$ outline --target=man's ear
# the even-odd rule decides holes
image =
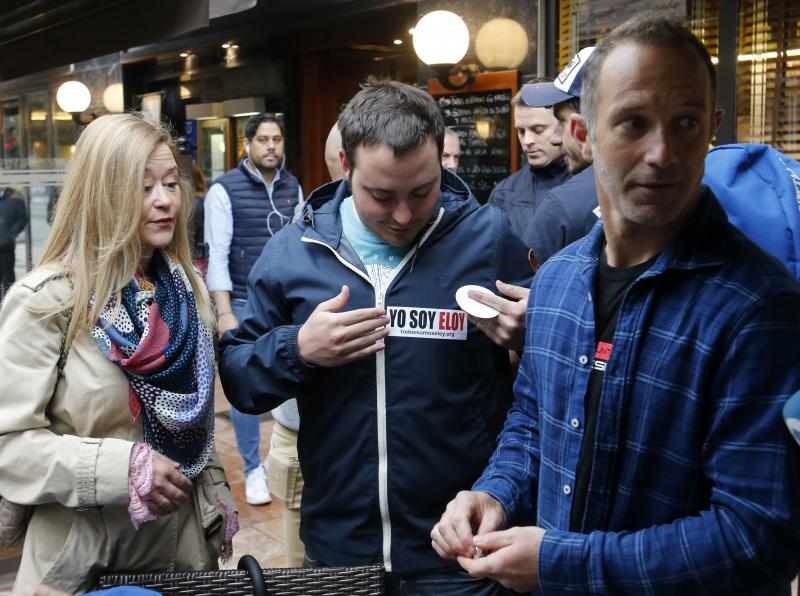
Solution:
[[[581,148],[581,154],[583,158],[591,164],[592,160],[591,145],[588,138],[588,130],[585,118],[581,115],[577,113],[572,113],[569,117],[568,123],[570,134],[577,142]]]
[[[339,158],[343,173],[343,178],[350,181],[352,167],[347,158],[343,149],[340,149],[338,153]]]
[[[585,120],[579,113],[573,113],[569,116],[567,124],[570,134],[574,138],[582,145],[588,142],[588,132]]]

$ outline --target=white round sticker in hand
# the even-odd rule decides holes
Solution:
[[[473,290],[491,296],[495,296],[492,292],[483,287],[475,285],[466,285],[459,288],[456,292],[455,298],[459,306],[467,313],[475,317],[483,319],[490,319],[495,317],[500,314],[499,311],[492,307],[482,303],[468,296],[468,291]]]

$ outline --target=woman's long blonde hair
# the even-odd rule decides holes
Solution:
[[[57,312],[72,308],[73,315],[66,333],[68,345],[79,330],[88,330],[93,326],[103,308],[112,297],[120,304],[121,290],[135,275],[143,253],[139,234],[144,188],[145,167],[151,153],[161,143],[169,145],[177,164],[179,156],[168,130],[162,125],[153,124],[134,114],[109,114],[96,119],[87,126],[77,141],[74,154],[68,164],[64,186],[57,203],[52,228],[38,265],[64,272],[71,281],[73,291],[71,297],[57,308]],[[193,289],[199,315],[209,328],[213,328],[214,317],[208,293],[192,263],[187,231],[187,223],[193,204],[189,182],[180,178],[181,203],[171,244],[166,250],[184,269]],[[93,306],[89,306],[92,293],[95,298]]]

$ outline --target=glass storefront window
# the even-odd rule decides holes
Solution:
[[[245,154],[244,147],[245,131],[246,125],[252,116],[239,116],[241,117],[234,117],[236,133],[236,145],[235,143],[237,157],[236,164]]]
[[[229,121],[226,117],[198,121],[198,160],[204,176],[209,183],[223,174],[227,169],[226,153],[228,149],[227,142]]]
[[[60,109],[55,99],[56,91],[63,79],[43,79],[40,86],[31,91],[26,84],[19,95],[4,97],[0,103],[0,182],[14,187],[26,200],[30,224],[18,238],[16,266],[17,275],[23,273],[37,262],[50,231],[51,214],[64,179],[66,165],[73,154],[76,141],[81,128],[72,115]],[[92,91],[92,102],[86,112],[96,116],[105,113],[108,109],[104,92],[122,85],[120,52],[75,64],[75,77],[88,85]]]
[[[50,111],[49,93],[44,92],[26,95],[25,101],[28,118],[28,128],[27,141],[28,157],[43,159],[49,157],[49,139],[48,130]]]
[[[0,129],[0,138],[2,142],[0,149],[2,158],[7,159],[16,159],[20,158],[20,123],[19,104],[16,100],[2,104],[2,126]]]
[[[1,108],[2,112],[0,130],[0,168],[8,170],[17,170],[20,166],[20,160],[24,155],[22,140],[23,134],[20,116],[20,103],[16,100],[3,102]],[[26,232],[18,236],[15,253],[15,274],[18,280],[27,270],[26,241],[28,236]],[[25,189],[13,186],[14,190],[21,193],[25,198],[26,194]],[[26,198],[26,207],[28,202]]]
[[[51,122],[51,100],[50,93],[46,91],[25,95],[25,112],[27,116],[27,144],[28,169],[32,171],[51,169],[53,165],[51,157],[52,131]],[[50,230],[49,217],[55,198],[55,188],[51,186],[33,185],[28,187],[29,199],[30,248],[28,254],[33,264],[37,262]]]
[[[54,106],[53,114],[55,139],[55,152],[54,157],[57,159],[69,159],[74,152],[74,147],[80,128],[73,118],[71,114],[60,110],[57,106]]]
[[[619,24],[639,13],[656,8],[662,13],[684,20],[687,16],[687,0],[660,0],[656,3],[651,0],[628,0],[624,3],[617,0],[560,0],[559,5],[559,37],[557,51],[559,71],[564,68],[571,58],[582,48],[595,45],[597,41]]]
[[[741,142],[768,143],[796,159],[800,159],[800,5],[796,2],[787,2],[775,0],[740,0],[737,70],[737,137]]]
[[[796,159],[800,158],[800,2],[787,2],[783,0],[739,0],[737,47],[736,90],[736,114],[728,114],[726,118],[736,117],[736,138],[738,142],[767,143]],[[647,0],[632,0],[622,3],[612,0],[562,0],[559,4],[559,32],[558,51],[559,69],[563,67],[580,48],[594,44],[614,27],[645,7]],[[667,8],[675,17],[683,19],[708,48],[713,62],[719,63],[719,15],[725,4],[717,0],[658,0],[659,8]]]

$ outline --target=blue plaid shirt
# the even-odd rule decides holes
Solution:
[[[631,285],[623,297],[611,355],[605,373],[600,401],[594,455],[581,534],[569,531],[572,492],[584,428],[584,399],[595,353],[593,282],[604,234],[599,223],[587,237],[547,260],[534,279],[528,310],[526,343],[515,388],[516,400],[487,469],[472,488],[492,494],[516,523],[531,506],[536,507],[538,525],[546,530],[538,560],[542,594],[788,594],[789,583],[800,567],[800,452],[782,421],[781,408],[800,383],[800,286],[778,262],[756,248],[728,223],[711,191],[704,190],[695,213],[650,269]]]

